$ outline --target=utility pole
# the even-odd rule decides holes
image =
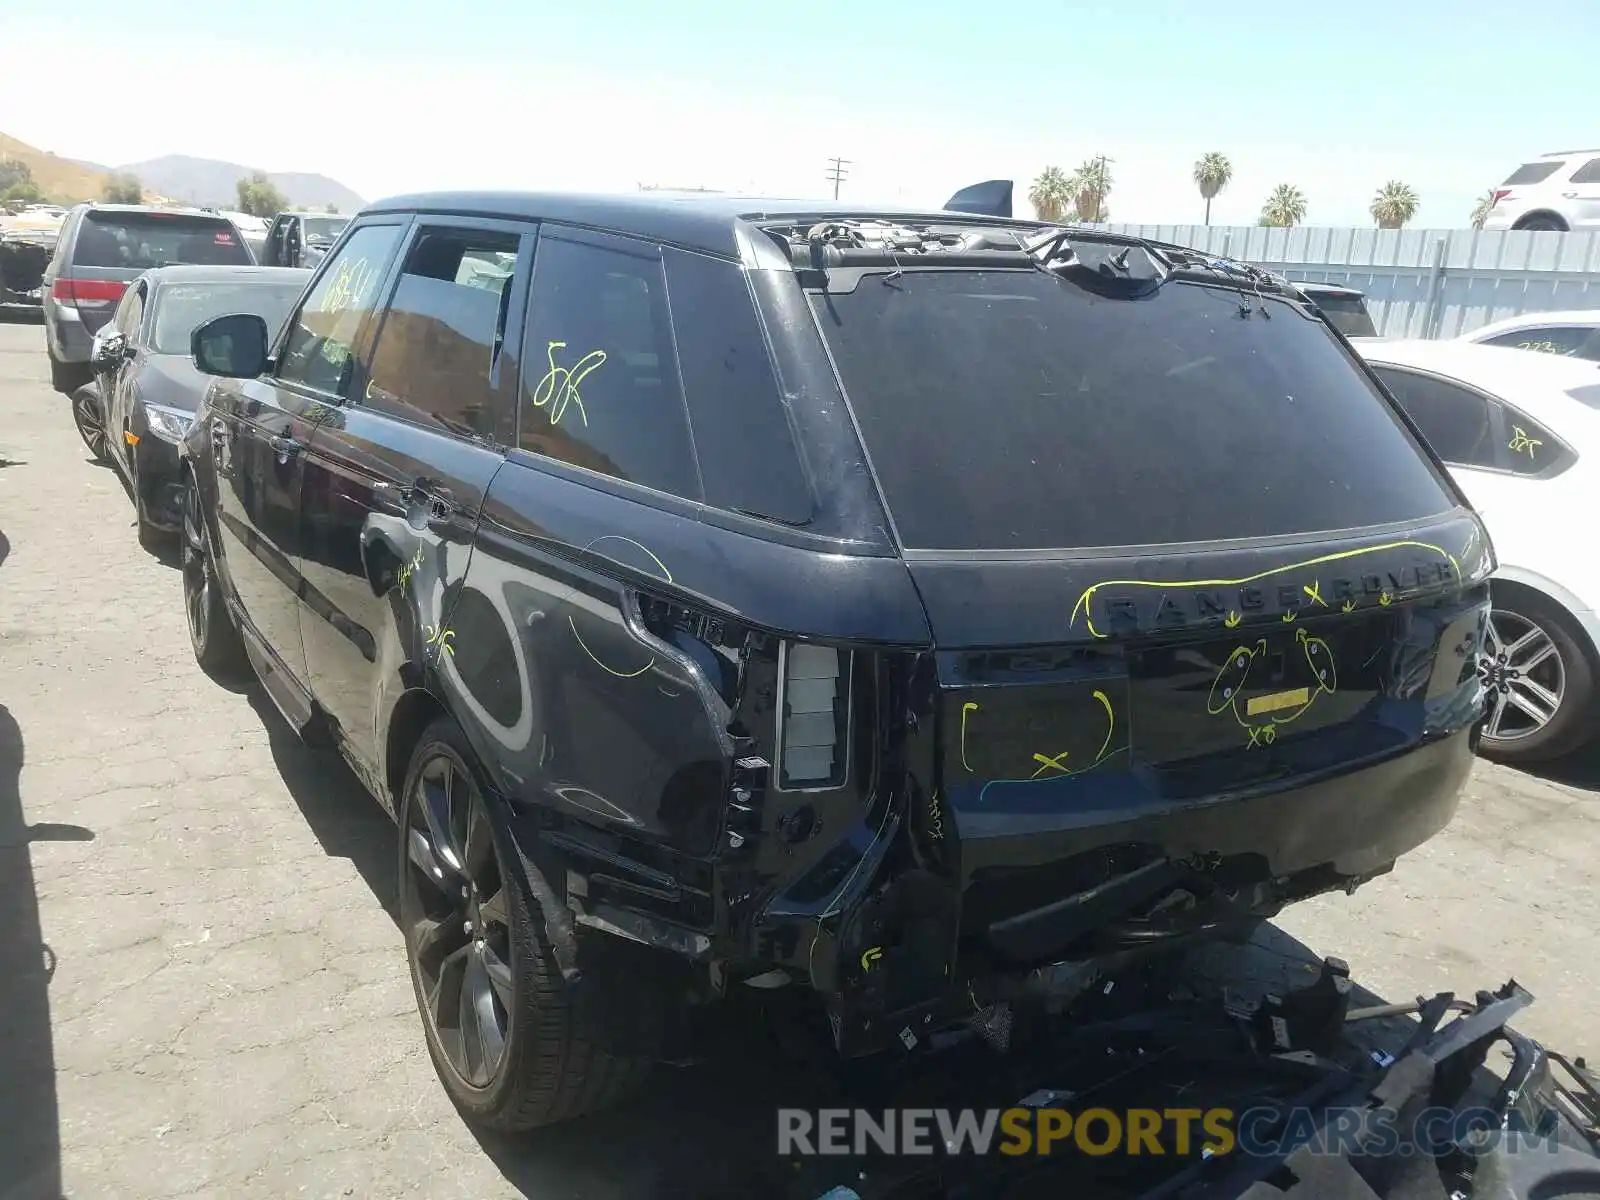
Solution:
[[[847,167],[853,165],[851,161],[838,157],[829,158],[830,168],[826,176],[833,184],[833,198],[838,201],[840,184],[843,179],[847,178]]]

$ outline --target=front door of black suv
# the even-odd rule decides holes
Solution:
[[[313,693],[353,755],[372,770],[382,767],[386,722],[396,698],[417,682],[416,665],[432,671],[457,652],[457,634],[448,624],[453,585],[465,574],[483,496],[500,465],[513,423],[518,380],[516,338],[506,338],[507,323],[517,326],[533,243],[532,225],[423,216],[414,224],[353,396],[320,422],[306,456],[303,634]]]

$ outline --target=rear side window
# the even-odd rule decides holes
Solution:
[[[665,260],[678,353],[690,420],[704,483],[706,504],[793,524],[804,524],[812,517],[812,495],[799,458],[764,336],[742,268],[735,264],[684,251],[667,250]]]
[[[1484,340],[1484,344],[1600,361],[1600,326],[1588,328],[1564,326],[1560,327],[1536,327],[1507,332]]]
[[[1379,393],[1322,325],[1278,299],[1264,299],[1273,315],[1241,317],[1235,290],[1172,280],[1144,300],[1104,299],[1043,271],[944,269],[867,276],[849,293],[811,297],[902,542],[909,549],[1007,549],[1125,546],[1293,535],[1423,518],[1451,509],[1453,500]]]
[[[1542,182],[1550,177],[1563,163],[1559,161],[1540,161],[1523,164],[1504,181],[1503,186],[1531,185]]]
[[[1376,328],[1361,296],[1323,293],[1312,297],[1333,326],[1348,338],[1376,336]]]
[[[1487,467],[1497,467],[1501,425],[1498,408],[1482,394],[1428,375],[1376,365],[1374,370],[1441,459],[1452,465]]]
[[[434,426],[459,436],[491,436],[495,422],[489,374],[503,322],[502,305],[518,247],[518,235],[507,231],[422,228],[412,242],[384,317],[370,364],[363,405],[417,423]],[[488,265],[506,259],[512,265],[491,275]]]
[[[1504,409],[1505,456],[1509,469],[1518,474],[1547,476],[1569,465],[1574,457],[1568,447],[1533,419],[1507,405]]]
[[[1589,183],[1600,182],[1600,158],[1595,158],[1588,161],[1570,177],[1570,182],[1577,183]]]
[[[346,397],[352,376],[353,350],[378,301],[378,289],[397,250],[403,226],[390,224],[376,224],[357,229],[320,273],[290,324],[278,362],[277,378],[330,395]]]
[[[519,409],[519,445],[530,452],[678,496],[698,500],[700,491],[677,374],[660,252],[641,243],[637,252],[574,241],[544,232],[536,252],[526,339],[521,365],[523,397]]]
[[[142,271],[167,265],[250,265],[253,261],[237,232],[228,221],[196,215],[153,212],[90,211],[85,214],[73,246],[72,261],[75,266],[133,271]]]

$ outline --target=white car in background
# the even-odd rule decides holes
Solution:
[[[1486,230],[1524,230],[1569,231],[1600,228],[1600,148],[1551,153],[1520,165],[1493,193],[1493,202],[1482,227]]]
[[[1600,733],[1595,691],[1600,669],[1600,561],[1592,524],[1600,499],[1600,363],[1449,340],[1361,340],[1353,344],[1423,434],[1485,521],[1500,565],[1492,583],[1491,631],[1479,663],[1492,698],[1482,744],[1484,753],[1509,761],[1541,761],[1565,755]]]
[[[1527,313],[1489,324],[1460,336],[1457,341],[1527,350],[1600,362],[1600,309],[1562,312]]]

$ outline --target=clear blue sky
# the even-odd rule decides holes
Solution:
[[[1199,153],[1220,149],[1235,162],[1235,180],[1214,209],[1215,222],[1251,222],[1272,185],[1291,181],[1309,196],[1308,224],[1364,223],[1370,194],[1390,177],[1410,182],[1424,202],[1417,225],[1460,225],[1474,198],[1525,159],[1546,151],[1599,145],[1600,0],[1541,0],[1535,13],[1477,0],[1344,0],[1328,5],[1180,2],[980,5],[890,1],[796,5],[588,0],[559,5],[389,3],[376,20],[345,0],[274,0],[248,17],[214,3],[0,2],[0,130],[59,153],[117,164],[178,152],[330,174],[370,197],[398,190],[447,186],[632,187],[640,181],[821,194],[826,155],[855,160],[845,194],[939,204],[957,185],[1000,174],[1026,181],[1050,162],[1069,168],[1101,152],[1112,158],[1114,220],[1198,221],[1200,206],[1188,173]],[[95,71],[62,70],[68,45],[93,64],[139,66],[155,81],[145,108],[109,111]],[[10,33],[46,36],[47,58]]]

